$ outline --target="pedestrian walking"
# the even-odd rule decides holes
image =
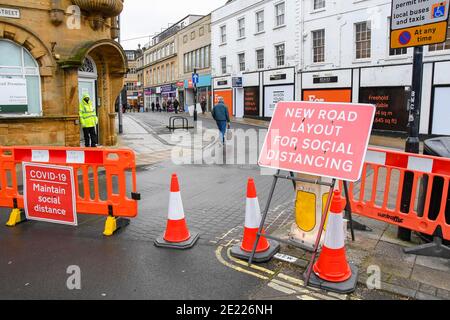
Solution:
[[[228,110],[224,103],[224,99],[221,97],[219,97],[217,106],[216,104],[212,111],[212,116],[213,118],[216,122],[221,135],[222,142],[225,143],[225,137],[227,129],[227,127],[230,128],[230,118]]]
[[[205,97],[202,97],[201,104],[200,102],[201,106],[202,114],[205,115],[206,111],[207,104],[206,99]]]
[[[161,106],[159,102],[159,100],[157,100],[156,105],[157,112],[161,112]]]
[[[96,131],[96,127],[98,123],[98,118],[90,96],[86,92],[83,96],[79,106],[79,113],[80,121],[83,131],[85,142],[85,147],[97,147],[98,139]]]
[[[179,108],[180,104],[178,100],[176,99],[178,98],[175,98],[173,104],[175,111],[176,114],[180,113],[179,112]]]
[[[153,102],[152,101],[151,106],[152,112],[155,112],[155,103]]]
[[[163,100],[162,107],[163,111],[166,112],[167,112],[167,101],[165,100]]]

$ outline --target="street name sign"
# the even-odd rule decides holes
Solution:
[[[75,226],[77,225],[76,202],[74,178],[73,168],[71,167],[49,165],[23,162],[24,207],[27,219]]]
[[[354,182],[360,179],[374,119],[376,110],[376,106],[369,104],[317,103],[311,102],[280,102],[277,106],[270,125],[259,159],[259,166],[324,177],[334,178]]]
[[[449,13],[449,0],[393,0],[392,4],[391,23],[391,49],[404,48],[420,46],[441,43],[446,41],[447,29]]]

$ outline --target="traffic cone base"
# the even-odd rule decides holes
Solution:
[[[266,251],[260,252],[255,253],[255,255],[253,259],[254,262],[258,263],[262,263],[270,261],[279,251],[280,249],[280,245],[277,241],[271,240],[265,240],[269,243],[269,247]],[[246,251],[242,250],[241,246],[243,245],[239,244],[237,245],[232,247],[230,253],[233,257],[244,260],[249,260],[250,256],[251,256],[251,252]]]
[[[349,266],[351,271],[351,275],[349,279],[343,282],[338,283],[326,281],[321,279],[313,272],[312,273],[308,284],[309,286],[332,292],[343,294],[353,293],[356,289],[358,278],[358,268],[354,265],[350,263]]]
[[[156,239],[154,243],[157,247],[165,248],[178,249],[183,250],[191,248],[195,245],[197,241],[200,237],[200,233],[193,231],[190,232],[190,237],[188,240],[181,242],[173,243],[175,242],[169,242],[164,239],[164,235],[161,236]]]

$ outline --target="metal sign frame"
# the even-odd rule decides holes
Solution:
[[[296,191],[296,182],[302,182],[321,185],[324,186],[329,187],[329,195],[322,216],[320,227],[314,247],[313,253],[305,276],[305,286],[308,286],[312,271],[313,266],[319,249],[321,239],[325,224],[327,220],[331,205],[332,197],[336,185],[337,179],[333,179],[331,183],[318,180],[313,180],[295,177],[294,172],[289,172],[289,175],[281,175],[281,169],[279,169],[276,174],[275,174],[266,205],[257,234],[253,249],[248,261],[248,265],[251,266],[253,262],[259,242],[262,236],[266,237],[266,238],[290,245],[300,249],[305,249],[294,241],[282,239],[263,233],[265,223],[271,204],[272,199],[279,179],[291,180]],[[348,188],[347,182],[343,181],[344,190],[347,203],[345,211],[349,219],[352,237],[352,240],[355,241],[354,230],[354,222],[352,217],[351,206],[349,199]],[[362,231],[365,226],[356,224],[356,227],[361,229]]]

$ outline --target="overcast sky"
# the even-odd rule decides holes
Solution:
[[[168,23],[174,23],[180,20],[189,14],[197,14],[204,15],[225,4],[226,0],[124,0],[124,10],[121,15],[121,34],[122,44],[125,49],[137,49],[138,44],[144,45],[149,40],[148,36],[161,31],[161,28],[167,28]],[[129,41],[126,40],[144,36],[145,38]]]

